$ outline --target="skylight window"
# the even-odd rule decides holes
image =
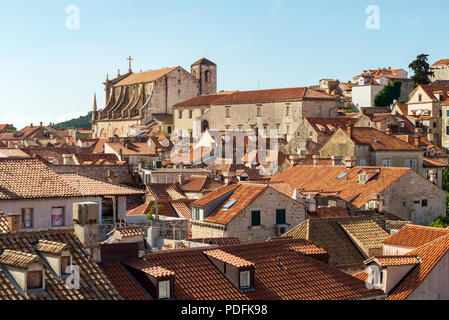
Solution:
[[[225,204],[223,208],[224,209],[226,210],[231,208],[237,201],[238,200],[231,200]]]
[[[340,174],[337,178],[337,179],[341,179],[345,177],[348,173],[349,172],[344,172]]]

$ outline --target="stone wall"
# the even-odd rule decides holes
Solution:
[[[108,173],[110,170],[113,171],[118,172],[118,184],[133,184],[133,181],[129,172],[129,167],[125,165],[110,166],[94,165],[90,166],[70,165],[51,165],[50,168],[57,173],[75,173],[85,175],[97,179],[108,181]]]
[[[431,71],[435,74],[429,78],[432,82],[438,80],[449,80],[449,65],[442,65],[435,67],[431,68]]]
[[[415,224],[427,225],[438,217],[446,214],[446,192],[430,182],[415,172],[411,170],[383,191],[382,195],[384,198],[384,207],[385,211],[394,214],[407,220],[411,221]],[[422,200],[427,200],[427,206],[423,206]]]
[[[232,220],[225,226],[215,225],[204,223],[197,221],[192,222],[192,238],[222,237],[239,237],[241,242],[264,241],[271,237],[279,236],[275,233],[276,215],[276,209],[286,209],[286,227],[287,231],[295,227],[306,219],[305,209],[303,204],[270,188],[268,188],[253,201]],[[251,227],[251,210],[261,210],[261,226]]]

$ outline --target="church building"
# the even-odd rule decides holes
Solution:
[[[110,80],[106,78],[105,87],[105,107],[98,111],[95,97],[94,101],[92,119],[92,134],[94,138],[128,137],[141,135],[143,129],[159,126],[166,134],[170,134],[173,129],[173,105],[204,94],[215,94],[217,90],[217,67],[215,63],[203,58],[192,64],[190,73],[179,66],[157,70],[152,70],[133,74],[131,67],[131,57],[129,57],[129,72],[120,76],[120,70],[117,78]]]

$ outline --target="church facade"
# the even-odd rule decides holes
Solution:
[[[105,108],[97,110],[96,98],[94,101],[92,117],[92,138],[130,137],[138,134],[140,129],[158,125],[166,129],[167,134],[171,133],[173,125],[173,105],[192,98],[202,94],[215,94],[217,90],[217,67],[215,63],[203,58],[192,64],[190,73],[180,66],[137,73],[133,73],[130,66],[127,74],[119,75],[113,80],[106,79],[105,86]]]

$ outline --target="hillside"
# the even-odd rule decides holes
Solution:
[[[83,128],[87,129],[91,129],[92,127],[91,121],[92,117],[92,112],[89,112],[86,116],[82,116],[76,119],[72,119],[67,121],[56,124],[54,124],[54,127],[59,130],[74,129],[79,129]]]

